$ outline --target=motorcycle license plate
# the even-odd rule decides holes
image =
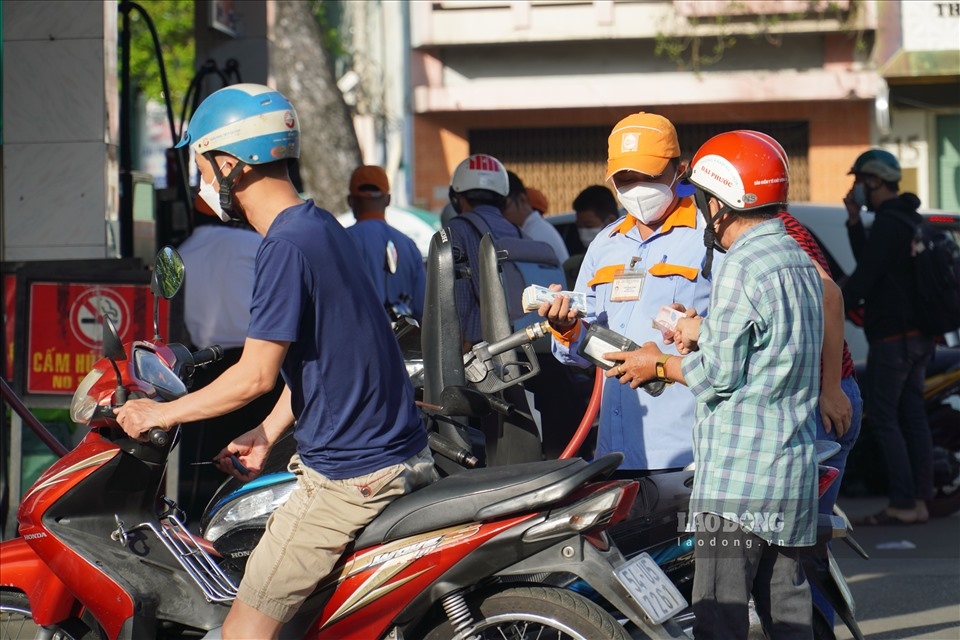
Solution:
[[[618,580],[638,603],[645,613],[654,623],[659,624],[667,620],[687,607],[686,600],[647,552],[636,556],[615,569],[614,573]]]

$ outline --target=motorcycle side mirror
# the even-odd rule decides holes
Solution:
[[[482,417],[491,413],[492,409],[486,395],[469,387],[456,385],[444,387],[441,393],[440,404],[445,415],[449,415],[469,417]]]
[[[172,246],[165,246],[157,253],[151,284],[151,290],[154,295],[154,311],[153,315],[154,329],[154,340],[158,342],[161,338],[159,332],[159,298],[170,299],[177,294],[183,284],[185,276],[185,268],[182,258]]]
[[[182,258],[172,246],[164,246],[156,256],[151,289],[155,295],[168,300],[175,296],[183,284],[185,276],[185,268]]]

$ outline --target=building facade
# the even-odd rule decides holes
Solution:
[[[878,136],[878,142],[899,158],[904,168],[903,189],[917,193],[928,206],[960,212],[960,2],[943,2],[935,0],[911,0],[879,3],[877,44],[874,56],[878,69],[888,84],[888,95],[880,97],[888,102],[889,116]]]
[[[839,2],[654,0],[645,2],[607,0],[559,2],[537,1],[506,2],[461,0],[410,3],[413,204],[436,211],[444,205],[450,171],[468,153],[487,152],[498,157],[527,183],[547,193],[553,212],[570,210],[572,200],[584,186],[603,182],[607,135],[615,122],[633,111],[654,111],[671,119],[677,127],[685,157],[712,135],[733,128],[751,128],[767,132],[782,142],[791,157],[793,201],[837,202],[850,187],[847,171],[855,155],[875,143],[895,144],[903,129],[921,128],[948,151],[926,150],[924,157],[904,161],[918,178],[909,185],[934,207],[941,198],[937,180],[927,180],[938,167],[935,153],[952,154],[944,133],[952,126],[949,113],[917,119],[889,106],[900,89],[888,85],[879,55],[890,57],[901,50],[899,20],[915,13],[919,5],[957,4],[916,1],[902,3],[853,0]],[[944,51],[938,81],[956,86],[956,71],[949,77],[951,54]],[[956,117],[957,99],[944,108]]]

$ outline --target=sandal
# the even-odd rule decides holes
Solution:
[[[855,526],[878,526],[905,525],[922,524],[921,520],[905,520],[891,515],[884,510],[872,515],[851,522]]]

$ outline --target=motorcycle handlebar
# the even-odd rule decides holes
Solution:
[[[221,360],[225,352],[221,345],[213,345],[207,348],[190,353],[193,363],[187,363],[187,370],[192,371],[193,367],[206,365]],[[167,447],[170,436],[168,432],[158,427],[152,427],[147,434],[147,440],[153,445],[159,448]],[[98,412],[103,418],[116,419],[116,407],[101,405]],[[124,399],[120,399],[117,404],[122,404]],[[139,393],[134,393],[132,397],[138,397]],[[185,350],[181,346],[181,355]],[[179,345],[173,345],[174,349]]]
[[[224,356],[224,349],[219,345],[213,345],[209,347],[192,353],[194,364],[194,366],[203,366],[218,361]]]
[[[169,433],[157,427],[152,427],[148,433],[148,439],[150,443],[159,448],[165,447],[169,440]]]
[[[148,432],[148,441],[153,445],[159,448],[165,447],[169,441],[169,433],[158,427],[153,427]],[[98,410],[99,416],[110,419],[116,419],[116,407],[104,405],[101,405]]]
[[[458,464],[467,468],[474,468],[479,464],[479,460],[469,451],[456,446],[445,438],[434,432],[428,433],[428,442],[431,449]]]

